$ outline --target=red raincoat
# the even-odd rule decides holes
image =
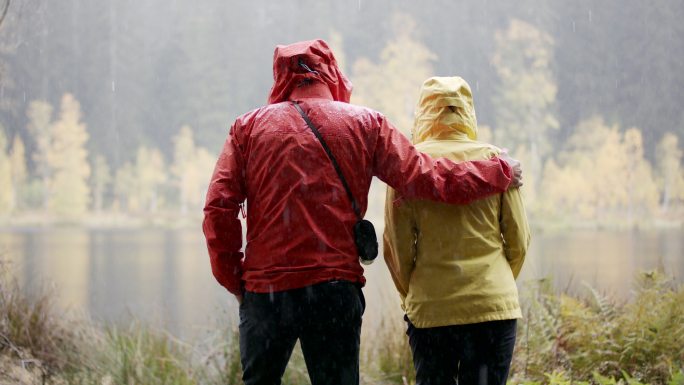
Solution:
[[[367,197],[372,177],[376,176],[408,198],[418,198],[465,204],[488,195],[505,191],[511,180],[511,170],[506,163],[497,158],[485,161],[454,163],[445,159],[434,160],[416,150],[404,136],[381,114],[370,109],[349,104],[352,85],[340,71],[332,53],[324,41],[318,40],[277,47],[274,54],[274,83],[267,105],[238,117],[234,123],[216,165],[207,196],[203,229],[207,241],[213,274],[221,285],[234,294],[240,294],[243,289],[254,292],[283,291],[332,280],[366,283],[353,239],[352,228],[357,219],[342,185],[322,147],[290,101],[297,100],[319,129],[337,160],[363,213],[367,206]],[[243,257],[241,224],[237,217],[245,199],[248,203],[246,251]],[[308,72],[298,64],[300,59],[316,73]]]

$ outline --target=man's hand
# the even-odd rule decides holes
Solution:
[[[497,156],[501,159],[507,163],[511,167],[512,173],[512,180],[510,186],[512,188],[517,188],[523,185],[522,178],[522,172],[521,163],[517,160],[509,156],[509,155],[505,149]]]

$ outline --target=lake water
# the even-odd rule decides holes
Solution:
[[[90,230],[79,228],[52,228],[0,230],[0,258],[10,262],[13,273],[24,288],[31,293],[42,287],[54,292],[58,306],[97,320],[123,322],[138,319],[188,339],[220,322],[233,321],[237,318],[236,301],[216,283],[211,273],[203,236],[199,229],[167,230],[162,229]],[[557,287],[578,291],[587,283],[603,292],[621,298],[628,298],[634,275],[640,270],[660,268],[681,282],[684,275],[684,232],[680,229],[646,231],[578,231],[551,233],[533,233],[533,241],[519,283],[542,277],[551,277]],[[364,326],[373,321],[375,311],[399,313],[398,300],[384,263],[380,259],[366,269],[368,284],[365,290],[369,310],[364,319]]]

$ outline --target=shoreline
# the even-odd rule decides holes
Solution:
[[[52,229],[75,228],[93,230],[109,230],[155,228],[164,229],[188,229],[195,228],[201,230],[202,222],[202,215],[194,215],[169,213],[155,216],[135,215],[96,215],[86,219],[63,218],[29,215],[25,216],[0,218],[0,231],[6,231],[36,229]],[[533,232],[539,232],[550,233],[562,231],[616,231],[669,230],[684,229],[684,218],[678,219],[650,218],[632,222],[617,220],[590,221],[568,220],[530,219],[529,223]],[[382,218],[366,217],[376,224],[376,228],[381,229],[384,223]]]

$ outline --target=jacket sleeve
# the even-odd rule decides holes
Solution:
[[[519,189],[510,189],[503,194],[502,199],[500,217],[500,226],[504,243],[504,249],[505,255],[515,278],[517,278],[522,268],[531,238],[529,226],[523,204],[521,195]]]
[[[389,188],[387,190],[385,205],[385,228],[383,236],[383,248],[384,258],[390,272],[391,276],[403,302],[408,293],[410,280],[411,275],[415,265],[414,263],[417,252],[416,240],[417,234],[417,229],[411,204],[404,200],[399,204],[395,204],[396,194],[393,189]]]
[[[414,148],[406,137],[390,124],[384,116],[380,115],[378,138],[374,148],[373,173],[386,183],[397,190],[404,198],[425,199],[455,204],[467,204],[490,195],[506,191],[512,180],[511,168],[506,162],[496,157],[488,160],[470,161],[457,163],[445,158],[433,159],[428,155],[420,152]]]
[[[241,271],[243,256],[242,249],[242,228],[238,215],[240,208],[246,197],[246,192],[244,176],[244,162],[243,155],[236,139],[236,128],[239,124],[235,123],[225,144],[216,164],[208,190],[204,212],[203,230],[205,235],[213,274],[219,283],[233,294],[242,294]]]

